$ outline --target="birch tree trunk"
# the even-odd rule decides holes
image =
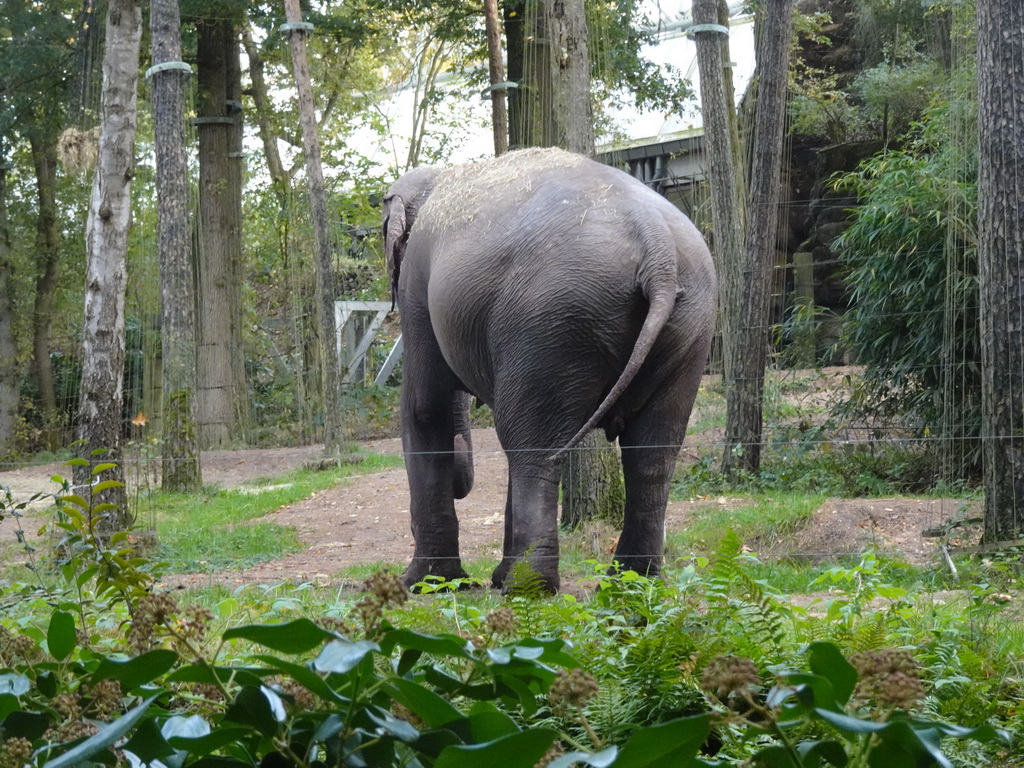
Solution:
[[[978,216],[982,362],[982,432],[985,498],[985,540],[995,543],[1024,536],[1024,199],[1024,6],[1017,0],[977,0],[977,47],[979,142]]]
[[[781,191],[781,175],[792,14],[791,0],[765,0],[760,9],[755,79],[756,107],[753,132],[746,233],[742,271],[733,277],[739,279],[738,302],[736,306],[735,341],[729,345],[731,377],[727,389],[727,419],[722,470],[731,478],[742,472],[756,474],[761,466],[763,388],[769,347],[770,302],[774,271]]]
[[[115,505],[93,524],[103,536],[128,529],[133,521],[123,484],[124,470],[121,460],[125,324],[124,311],[128,241],[131,219],[131,180],[134,174],[134,150],[137,119],[137,88],[142,21],[141,9],[134,0],[110,0],[107,13],[103,68],[102,102],[98,161],[86,227],[86,280],[82,378],[78,423],[79,455],[87,459],[86,465],[75,467],[75,482],[92,507],[101,502]],[[119,480],[119,485],[92,496],[91,480]],[[96,477],[96,462],[113,462],[113,469]]]
[[[323,390],[324,436],[325,452],[331,454],[339,452],[344,438],[341,417],[341,390],[335,326],[333,280],[331,265],[332,251],[318,137],[306,48],[306,31],[293,26],[288,33],[292,54],[304,148],[306,157],[307,178],[317,256],[316,265],[316,298],[319,322],[319,344]],[[300,0],[285,0],[286,19],[290,25],[301,24]]]
[[[195,311],[195,277],[191,255],[184,120],[184,83],[189,74],[184,69],[172,67],[153,72],[151,76],[154,131],[161,294],[162,394],[162,489],[173,492],[195,492],[202,488],[199,444],[196,414],[197,377]],[[181,61],[180,21],[177,0],[151,0],[152,61],[155,67]]]

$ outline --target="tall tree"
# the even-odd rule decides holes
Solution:
[[[73,47],[82,30],[76,29],[74,19],[82,4],[76,0],[55,0],[45,3],[28,3],[17,0],[0,0],[0,17],[3,21],[4,33],[0,46],[0,83],[4,87],[5,133],[14,142],[17,137],[28,143],[35,181],[36,201],[34,242],[32,246],[34,294],[28,298],[31,306],[31,378],[37,392],[37,412],[41,418],[42,440],[48,448],[56,450],[67,436],[61,431],[67,424],[67,415],[59,412],[51,358],[53,329],[59,284],[62,235],[61,219],[58,215],[58,141],[67,117],[69,86],[72,81],[75,59]],[[26,41],[31,42],[31,55],[27,55]]]
[[[761,458],[763,389],[769,345],[770,302],[777,240],[788,69],[793,8],[790,0],[766,0],[760,6],[757,21],[756,69],[753,86],[748,93],[753,93],[756,103],[753,131],[745,239],[742,268],[733,278],[739,280],[733,342],[727,345],[731,358],[726,367],[732,373],[727,382],[727,415],[723,469],[728,476],[735,476],[741,471],[753,474],[759,471]]]
[[[538,57],[540,80],[548,89],[541,95],[546,115],[541,142],[592,157],[596,148],[592,106],[589,43],[584,0],[542,0],[540,20],[546,43],[539,49],[546,57]],[[585,520],[597,518],[621,527],[625,496],[618,454],[599,430],[593,430],[567,457],[562,476],[562,524],[567,527],[575,527]]]
[[[33,370],[42,412],[44,444],[51,450],[58,449],[61,437],[61,415],[58,411],[51,355],[51,334],[58,283],[61,234],[57,212],[57,148],[58,136],[52,125],[41,124],[29,127],[29,140],[36,180],[37,204],[36,232],[35,236],[36,274],[32,329]]]
[[[162,486],[165,491],[186,492],[199,490],[202,484],[196,408],[197,374],[195,312],[195,278],[191,256],[184,123],[184,82],[188,74],[181,61],[180,21],[177,0],[152,0],[150,17],[153,67],[151,71],[158,212],[158,243],[161,288],[162,374]]]
[[[9,167],[7,143],[0,134],[0,459],[13,452],[15,429],[18,413],[19,399],[17,359],[17,348],[14,330],[14,271],[11,255],[11,244],[8,220],[8,187],[7,176]]]
[[[982,433],[985,495],[985,539],[996,543],[1024,536],[1024,198],[1024,6],[1016,0],[977,0],[977,50],[979,141],[978,206],[979,266],[982,354]]]
[[[299,0],[284,0],[299,104],[299,110],[306,161],[307,179],[317,255],[316,266],[316,284],[323,393],[325,451],[329,454],[338,451],[344,438],[341,426],[341,397],[340,374],[336,343],[333,279],[331,266],[332,252],[318,135],[306,48],[306,30],[302,25]]]
[[[727,57],[723,55],[729,28],[722,24],[719,12],[719,0],[693,0],[693,13],[706,153],[706,173],[710,188],[713,227],[712,248],[715,257],[721,294],[719,328],[722,339],[724,368],[723,378],[728,388],[736,379],[735,362],[740,351],[736,349],[741,277],[740,266],[743,262],[744,220],[742,169],[737,162],[736,137],[731,82],[731,69],[726,69]]]
[[[242,243],[240,148],[238,123],[241,119],[240,101],[239,46],[233,18],[197,18],[197,61],[200,102],[195,122],[198,136],[200,181],[199,185],[198,302],[199,311],[198,368],[198,418],[201,442],[205,447],[226,445],[240,434],[239,404],[246,398],[244,374],[238,370],[242,344],[240,294]]]
[[[485,0],[484,5],[488,50],[490,89],[490,97],[492,104],[492,130],[494,138],[494,154],[498,157],[509,150],[507,98],[507,89],[503,85],[505,80],[501,41],[501,31],[497,0]]]
[[[131,219],[131,181],[134,174],[134,150],[137,119],[137,84],[143,12],[135,0],[110,0],[107,11],[98,160],[86,226],[86,251],[87,267],[83,337],[83,362],[78,425],[79,452],[90,461],[75,468],[75,485],[91,487],[97,459],[114,463],[101,479],[117,481],[92,499],[113,505],[97,524],[102,533],[127,530],[132,519],[123,485],[124,473],[121,457],[125,324],[124,313],[128,241]]]
[[[547,59],[549,91],[548,103],[551,125],[550,144],[593,157],[596,142],[595,137],[591,91],[591,71],[586,9],[583,0],[543,0],[543,27],[547,40]]]

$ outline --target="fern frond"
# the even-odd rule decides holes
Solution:
[[[886,618],[883,612],[879,611],[871,615],[869,619],[855,627],[852,633],[850,645],[853,651],[859,652],[879,650],[892,645],[889,641],[889,635]]]

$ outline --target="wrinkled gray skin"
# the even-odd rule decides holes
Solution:
[[[492,407],[498,436],[509,460],[503,559],[493,575],[493,585],[503,587],[512,563],[525,557],[552,592],[559,588],[557,510],[559,476],[564,453],[595,426],[620,443],[626,491],[625,524],[614,556],[621,568],[656,575],[663,555],[665,509],[674,465],[706,361],[714,326],[716,286],[710,253],[694,225],[669,202],[623,172],[559,150],[524,150],[484,162],[444,170],[416,169],[401,177],[385,196],[383,216],[386,252],[398,303],[405,346],[401,416],[416,551],[403,577],[409,586],[429,575],[463,578],[454,501],[470,492],[473,480],[468,408],[471,394]]]

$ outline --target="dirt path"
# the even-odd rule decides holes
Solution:
[[[169,576],[164,583],[171,588],[219,584],[227,585],[296,583],[333,584],[340,570],[353,564],[382,563],[403,566],[411,556],[413,544],[409,529],[408,488],[404,469],[399,468],[351,479],[261,519],[292,527],[305,548],[286,557],[244,570]],[[934,558],[935,540],[922,538],[921,531],[953,516],[957,509],[954,499],[829,500],[807,527],[769,548],[772,555],[826,559],[836,554],[857,554],[870,548],[898,554],[917,564]],[[492,429],[474,431],[475,486],[468,498],[456,502],[460,523],[460,547],[465,560],[500,557],[508,466]],[[300,448],[209,452],[203,454],[204,483],[223,488],[238,488],[303,465],[321,455],[319,445]],[[0,472],[0,484],[10,486],[18,499],[35,492],[55,490],[47,478],[68,468],[55,463]],[[734,499],[702,499],[670,503],[666,524],[670,531],[682,529],[695,509],[707,507],[720,508],[741,503]],[[390,454],[401,453],[400,439],[387,439],[366,443],[367,450]],[[611,534],[596,534],[590,544],[598,557],[607,556],[613,545]],[[14,534],[12,517],[0,522],[0,542],[9,542]],[[30,512],[24,528],[32,531],[35,515]]]

